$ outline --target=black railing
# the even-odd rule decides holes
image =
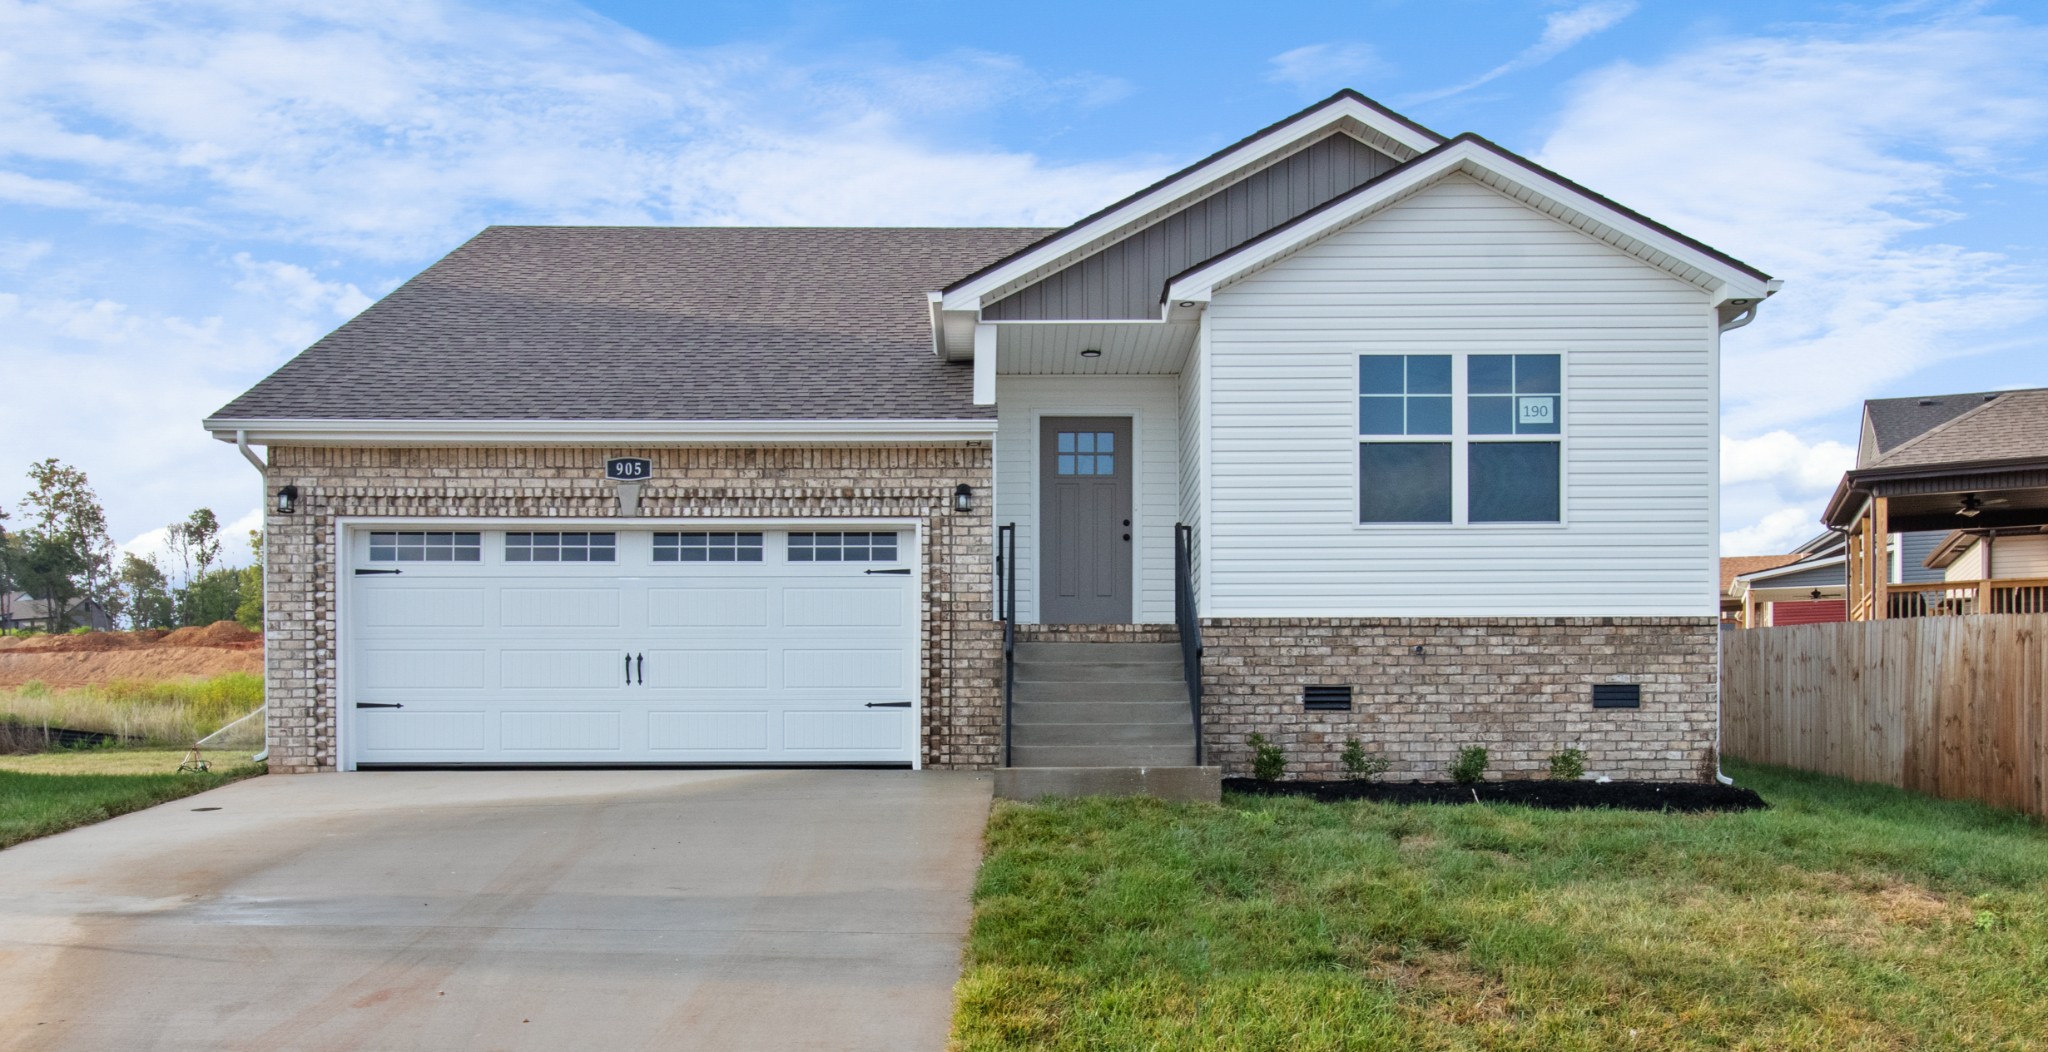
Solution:
[[[1003,667],[1004,767],[1012,766],[1013,715],[1012,710],[1015,676],[1016,572],[1016,525],[1012,523],[998,527],[996,555],[997,613],[1003,624]]]
[[[1192,582],[1192,526],[1176,523],[1174,565],[1176,627],[1182,652],[1183,667],[1195,733],[1195,765],[1203,765],[1203,737],[1201,663],[1203,648],[1195,594]]]

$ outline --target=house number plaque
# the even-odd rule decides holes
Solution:
[[[651,461],[644,458],[621,457],[608,459],[605,464],[606,478],[611,481],[624,482],[642,482],[651,478]]]

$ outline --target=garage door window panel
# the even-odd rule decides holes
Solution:
[[[505,546],[505,562],[510,563],[612,563],[617,559],[616,533],[607,532],[507,532]]]
[[[370,533],[368,558],[372,562],[481,562],[481,534],[476,532],[404,531],[379,531]]]
[[[653,535],[653,562],[660,563],[747,562],[763,562],[764,534],[756,532],[658,532]]]
[[[895,562],[898,558],[897,535],[892,532],[794,532],[789,535],[787,553],[789,563],[862,562]]]

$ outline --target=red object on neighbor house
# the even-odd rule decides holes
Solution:
[[[1846,601],[1841,599],[1832,600],[1776,602],[1771,604],[1770,622],[1772,626],[1779,627],[1791,625],[1842,622],[1847,620]]]

